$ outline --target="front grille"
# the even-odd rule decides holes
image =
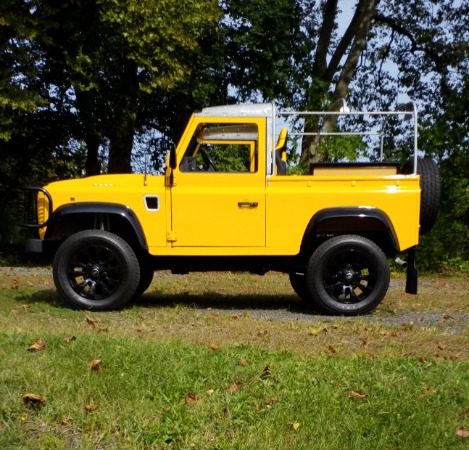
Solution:
[[[49,193],[42,188],[32,187],[25,187],[20,192],[18,198],[18,221],[22,227],[36,229],[45,226],[48,218],[52,209],[52,200]],[[42,195],[41,205],[38,209],[39,197],[40,193]],[[47,204],[47,212],[45,208]]]

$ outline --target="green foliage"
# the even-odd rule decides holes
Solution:
[[[12,0],[6,0],[0,4],[0,142],[9,140],[14,132],[16,120],[23,114],[30,112],[45,104],[40,97],[38,87],[34,85],[33,79],[37,74],[38,55],[28,49],[30,39],[34,37],[34,18],[23,18],[21,12],[22,8],[19,3]]]
[[[54,178],[111,171],[130,171],[132,146],[137,143],[139,153],[147,131],[152,129],[152,159],[161,166],[162,156],[179,138],[191,112],[205,106],[243,101],[276,100],[279,105],[319,110],[326,108],[337,97],[338,85],[346,81],[351,109],[392,109],[404,98],[418,101],[420,121],[420,150],[439,161],[443,184],[442,221],[454,232],[455,256],[444,254],[438,229],[423,242],[432,248],[433,267],[438,267],[438,261],[469,260],[463,235],[469,222],[468,118],[467,111],[469,60],[468,53],[469,7],[466,3],[442,0],[379,2],[354,72],[344,75],[344,63],[352,50],[359,23],[353,20],[345,35],[339,27],[336,1],[270,0],[215,1],[175,0],[69,0],[6,0],[0,3],[0,192],[3,201],[14,204],[13,190],[18,184],[42,183]],[[362,153],[362,144],[344,139],[339,143],[326,140],[318,150],[320,159],[337,160],[352,156],[355,147]],[[396,123],[387,139],[389,150],[399,150],[398,159],[405,161],[412,148],[399,138],[403,133],[402,124]],[[290,149],[288,160],[290,173],[307,173],[307,164],[295,167],[296,152]],[[11,223],[0,225],[2,238],[11,235]],[[348,10],[352,12],[369,2],[360,1]],[[10,209],[0,206],[0,212],[10,218]],[[315,129],[317,123],[308,123],[307,128]]]

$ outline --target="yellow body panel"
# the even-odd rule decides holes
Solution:
[[[144,175],[103,175],[79,179],[69,180],[52,183],[46,187],[52,197],[54,210],[63,205],[77,204],[90,202],[111,203],[122,205],[130,208],[138,218],[145,232],[145,236],[149,247],[166,246],[166,215],[167,207],[165,182],[163,176],[155,176],[147,177],[145,184]],[[145,196],[159,196],[159,211],[148,211],[145,205]]]
[[[176,150],[176,165],[171,169],[167,167],[165,176],[121,175],[106,175],[52,183],[46,187],[52,197],[54,211],[61,206],[89,202],[114,203],[130,208],[135,214],[142,226],[150,254],[165,256],[225,256],[298,255],[307,226],[314,215],[323,209],[348,207],[380,210],[387,216],[396,236],[399,250],[403,251],[418,244],[419,235],[420,188],[418,175],[397,175],[395,168],[357,167],[315,170],[314,175],[267,175],[268,126],[266,117],[204,117],[192,116]],[[242,125],[254,125],[258,132],[255,142],[242,136],[238,141],[250,147],[249,171],[244,173],[181,171],[179,167],[193,139],[205,124]],[[145,196],[158,196],[159,210],[149,210],[145,203]],[[46,200],[40,193],[38,217],[45,217]],[[45,229],[40,232],[43,239]],[[220,141],[212,140],[216,145]]]
[[[398,175],[386,177],[364,176],[353,176],[355,170],[351,169],[342,176],[276,176],[269,179],[266,190],[266,221],[267,225],[266,246],[271,249],[277,248],[279,254],[297,254],[306,229],[311,218],[319,211],[330,208],[355,207],[379,209],[388,216],[396,234],[401,251],[417,244],[419,237],[419,220],[418,216],[420,197],[419,177]]]

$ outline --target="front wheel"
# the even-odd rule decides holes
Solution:
[[[120,237],[110,232],[99,230],[86,230],[75,234],[66,239],[57,252],[53,262],[53,276],[56,287],[60,294],[73,306],[80,308],[98,311],[116,309],[125,305],[134,295],[139,285],[140,275],[140,269],[138,260],[132,248]]]
[[[386,294],[389,286],[390,278],[390,272],[386,257],[380,248],[372,241],[361,236],[353,235],[341,235],[327,240],[314,251],[308,263],[306,274],[307,288],[316,307],[323,312],[328,314],[352,316],[366,313],[377,307]]]

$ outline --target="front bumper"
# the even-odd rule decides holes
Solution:
[[[25,249],[26,253],[31,253],[45,255],[53,255],[61,243],[59,241],[51,240],[32,239],[28,239],[25,243]]]

